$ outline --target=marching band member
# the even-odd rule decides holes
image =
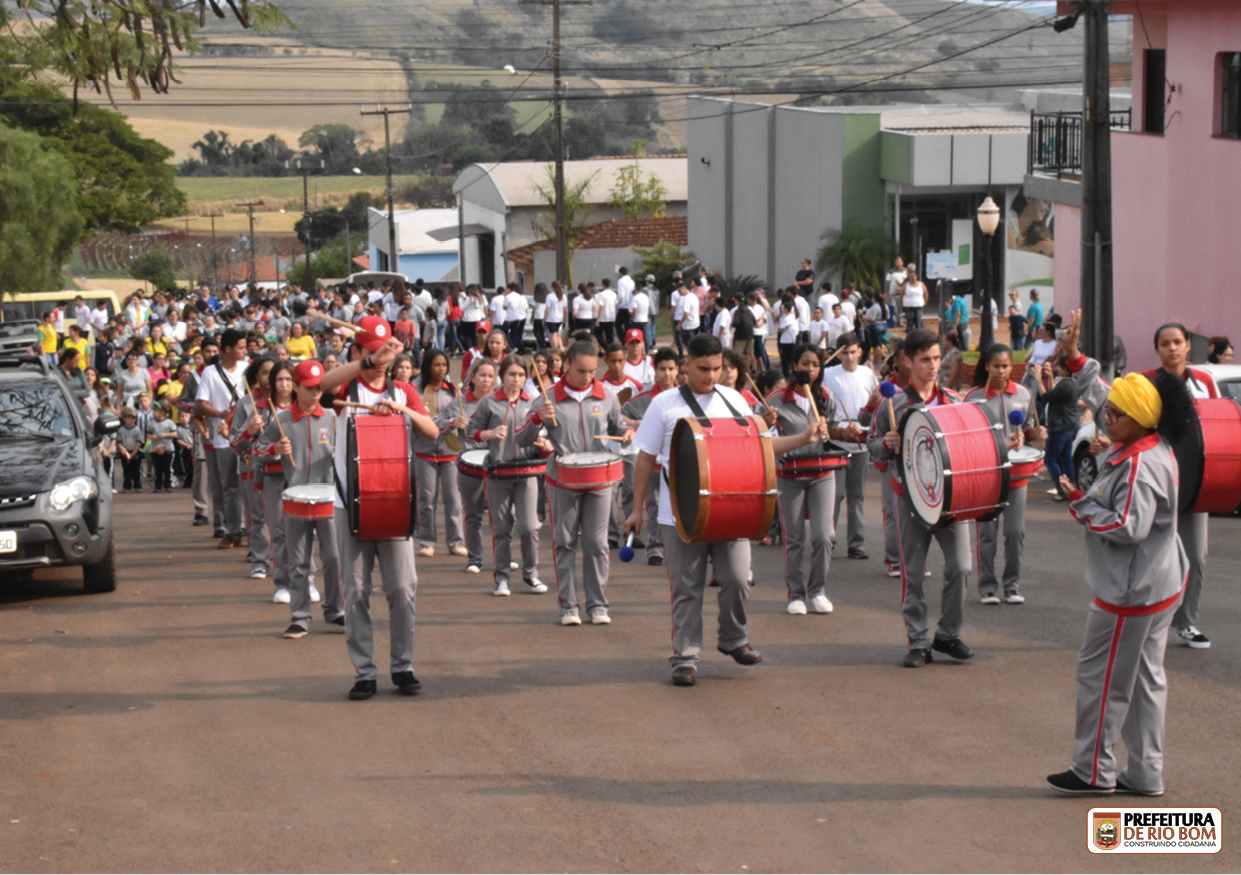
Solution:
[[[246,367],[245,380],[251,392],[238,398],[229,442],[238,458],[240,490],[246,517],[249,542],[248,560],[251,564],[250,579],[264,579],[271,569],[272,559],[271,536],[262,503],[263,460],[253,453],[255,440],[261,433],[266,421],[259,415],[261,403],[266,409],[270,391],[269,376],[276,362],[275,358],[256,358]]]
[[[336,413],[321,406],[322,391],[320,381],[326,372],[322,364],[312,359],[297,364],[292,373],[297,401],[294,405],[278,412],[266,423],[256,446],[256,455],[282,464],[281,483],[290,486],[332,483],[336,433]],[[337,550],[339,541],[333,518],[307,519],[289,515],[284,522],[291,569],[288,584],[291,600],[291,622],[284,634],[285,639],[298,639],[308,634],[314,590],[310,580],[313,542],[317,537],[326,599],[324,606],[325,622],[343,627],[345,621],[340,606],[341,567]]]
[[[626,332],[624,345],[625,353],[623,368],[624,374],[637,382],[644,388],[648,388],[654,384],[655,380],[654,365],[650,356],[646,355],[644,328],[633,327]]]
[[[893,478],[887,474],[889,457],[885,454],[882,459],[871,449],[868,441],[868,453],[874,467],[880,474],[884,530],[884,559],[889,577],[901,577],[898,525],[896,510],[896,493],[893,487]],[[903,340],[893,340],[892,370],[888,380],[898,389],[904,390],[909,384],[911,365],[909,357],[905,353]],[[875,435],[873,415],[881,405],[882,399],[876,389],[865,411],[872,416],[871,441],[882,438],[882,433]]]
[[[837,364],[824,370],[823,384],[837,403],[838,410],[844,413],[846,421],[861,426],[870,421],[871,414],[867,413],[865,421],[861,418],[868,401],[877,390],[877,382],[872,368],[861,366],[862,348],[857,335],[849,331],[838,339]],[[833,516],[833,532],[838,529],[839,512],[843,503],[848,502],[847,527],[847,556],[851,559],[869,559],[864,549],[865,527],[863,508],[866,474],[870,461],[865,442],[858,442],[852,445],[853,451],[847,467],[836,472],[836,495]]]
[[[427,412],[433,417],[439,430],[435,438],[419,437],[415,439],[414,450],[419,514],[418,535],[421,546],[419,556],[434,557],[437,538],[436,513],[437,494],[443,497],[446,538],[449,554],[466,557],[462,505],[457,476],[457,453],[446,444],[449,426],[455,424],[462,427],[457,388],[447,378],[450,359],[442,350],[433,349],[424,355],[418,382]]]
[[[471,366],[476,359],[487,357],[485,352],[487,345],[487,340],[491,331],[491,323],[486,320],[480,320],[475,325],[476,333],[475,346],[466,351],[463,356],[461,376],[463,383],[470,372]]]
[[[1004,425],[1007,447],[1010,452],[1023,446],[1026,441],[1046,441],[1046,428],[1033,425],[1038,421],[1035,413],[1033,397],[1026,387],[1011,380],[1012,356],[1010,347],[994,342],[982,352],[975,371],[974,386],[965,397],[964,401],[990,408]],[[1028,482],[1010,481],[1007,503],[1002,513],[1004,524],[1005,565],[1002,580],[1005,603],[1022,604],[1025,600],[1020,591],[1019,584],[1025,533],[1025,511],[1027,500]],[[995,558],[998,544],[999,520],[977,521],[978,587],[982,605],[998,605],[1000,583],[995,572]],[[1013,427],[1008,417],[1013,410],[1020,410],[1024,418],[1022,426]]]
[[[206,417],[210,436],[210,447],[204,446],[208,451],[208,472],[211,483],[213,508],[222,515],[223,535],[217,546],[222,549],[241,546],[242,510],[237,454],[229,443],[230,424],[234,407],[244,390],[245,361],[247,352],[245,334],[235,329],[226,329],[220,337],[221,356],[205,367],[199,383],[194,413]]]
[[[635,395],[641,393],[644,387],[641,381],[629,375],[626,370],[627,361],[625,349],[620,342],[612,342],[605,351],[606,371],[601,381],[606,389],[616,397],[619,405],[623,405]],[[633,507],[633,484],[631,478],[622,480],[614,491],[612,507],[609,517],[608,535],[609,549],[615,549],[621,544],[623,520],[627,518]],[[626,471],[631,472],[637,450],[631,443],[619,448]]]
[[[834,470],[802,473],[779,467],[777,478],[779,507],[784,535],[784,561],[789,615],[805,615],[808,610],[821,614],[832,613],[833,606],[825,591],[831,559],[830,548],[834,533],[832,519],[835,503],[836,478]],[[826,423],[829,436],[835,439],[858,441],[864,434],[855,423],[843,428],[836,425],[838,415],[835,402],[823,389],[820,349],[812,343],[798,345],[793,354],[792,382],[781,392],[770,395],[766,402],[776,412],[778,431],[785,436],[801,434],[819,421]],[[815,442],[809,446],[789,452],[782,457],[782,462],[825,455],[823,443]],[[808,515],[810,558],[809,579],[803,574],[802,561],[807,539],[807,509]]]
[[[259,452],[255,453],[263,472],[259,492],[271,542],[271,572],[275,591],[272,602],[288,604],[291,599],[289,585],[292,566],[289,556],[282,497],[286,484],[282,460],[266,458]],[[256,401],[262,428],[255,434],[260,436],[277,413],[290,408],[295,401],[295,382],[293,378],[294,367],[289,362],[277,362],[267,375],[271,390],[270,397]],[[338,617],[343,623],[343,607],[337,584],[334,611],[325,614],[331,623]],[[309,587],[312,603],[320,598],[311,578]]]
[[[486,478],[485,490],[492,523],[495,570],[495,596],[508,596],[511,565],[512,540],[515,533],[521,542],[523,580],[531,593],[546,593],[547,587],[538,579],[538,530],[536,477],[532,475],[514,479]],[[534,401],[523,389],[526,378],[526,366],[523,357],[510,354],[501,366],[501,387],[493,394],[481,400],[470,418],[466,431],[473,441],[486,442],[489,450],[488,467],[538,458],[540,451],[552,451],[551,443],[537,437],[532,447],[519,449],[516,444],[517,424],[527,418]]]
[[[554,560],[557,576],[561,625],[570,626],[581,625],[576,586],[576,555],[580,544],[583,554],[583,580],[588,618],[595,626],[611,622],[606,592],[609,558],[607,532],[613,486],[590,491],[572,490],[557,484],[557,459],[565,455],[601,451],[598,435],[618,436],[628,444],[634,431],[624,425],[616,398],[594,377],[598,367],[597,347],[592,340],[574,342],[568,349],[564,376],[543,396],[539,407],[530,414],[517,431],[517,446],[534,446],[543,427],[556,453],[548,459],[546,478]]]
[[[654,385],[629,400],[621,409],[623,419],[628,426],[635,429],[639,427],[653,399],[660,393],[676,388],[679,365],[679,357],[673,348],[658,349],[653,357],[655,378]],[[665,557],[661,526],[658,521],[659,496],[661,467],[657,461],[654,470],[656,476],[650,478],[645,498],[647,521],[647,535],[645,541],[647,564],[653,566],[664,565]],[[625,477],[632,490],[636,468],[636,456],[624,456]]]
[[[968,522],[959,522],[933,530],[926,528],[916,517],[910,500],[900,487],[894,469],[889,478],[896,496],[895,504],[902,583],[902,611],[907,631],[909,649],[903,663],[905,667],[919,668],[933,661],[931,650],[937,650],[959,660],[971,659],[973,652],[961,639],[967,578],[971,569]],[[906,335],[903,350],[910,363],[910,383],[892,399],[892,416],[887,402],[878,406],[869,446],[872,459],[893,466],[899,465],[902,440],[898,427],[903,411],[912,406],[935,406],[959,403],[959,395],[936,385],[941,355],[936,333],[923,329],[914,329]],[[943,592],[939,622],[933,640],[928,627],[928,609],[923,588],[928,550],[932,539],[938,542],[945,560]]]
[[[672,682],[680,687],[695,685],[703,635],[702,603],[707,581],[707,559],[711,560],[719,585],[717,648],[740,665],[756,665],[763,657],[749,643],[746,625],[746,608],[750,587],[750,544],[749,540],[685,543],[678,534],[668,488],[660,491],[658,520],[662,527],[671,590],[673,631]],[[675,391],[664,391],[655,396],[641,421],[637,439],[639,454],[635,471],[635,491],[646,495],[657,461],[667,464],[674,427],[680,419],[691,416],[724,417],[744,416],[746,405],[737,392],[716,385],[722,368],[722,346],[714,335],[698,334],[687,341],[686,384]],[[826,425],[819,422],[800,435],[772,438],[772,449],[777,455],[808,444],[826,434]],[[641,507],[636,507],[625,523],[625,531],[636,530],[641,524]]]
[[[336,419],[335,470],[339,487],[335,507],[335,524],[342,547],[341,576],[346,616],[346,645],[355,669],[355,683],[348,696],[352,700],[370,699],[377,690],[377,669],[373,660],[373,627],[370,613],[371,575],[374,565],[379,564],[381,584],[389,606],[390,628],[390,667],[393,683],[403,695],[415,695],[422,687],[413,672],[415,605],[417,578],[412,539],[359,541],[352,536],[346,506],[348,481],[345,454],[348,419],[358,414],[357,408],[342,408]],[[366,354],[323,374],[320,387],[338,398],[372,406],[372,415],[392,415],[397,411],[389,402],[395,401],[414,411],[411,417],[415,438],[435,442],[440,431],[428,415],[414,386],[386,379],[385,368],[402,350],[401,344],[391,339],[391,328],[379,317],[364,317],[355,336],[355,349]]]
[[[1165,373],[1152,381],[1144,375],[1130,374],[1115,381],[1109,392],[1102,417],[1112,444],[1099,463],[1099,475],[1085,495],[1062,475],[1061,485],[1071,496],[1070,513],[1085,529],[1085,580],[1095,597],[1088,612],[1083,643],[1077,661],[1077,697],[1075,738],[1071,768],[1046,780],[1059,791],[1083,795],[1107,795],[1116,792],[1146,796],[1163,795],[1163,748],[1167,690],[1164,659],[1173,610],[1186,586],[1191,564],[1178,535],[1178,466],[1168,441],[1175,443],[1194,418],[1192,402],[1182,382]],[[1113,747],[1122,738],[1129,757],[1126,767],[1118,773]]]
[[[742,383],[742,375],[747,373],[747,363],[743,356],[732,349],[724,348],[722,354],[722,366],[720,379],[717,384],[737,391],[750,407],[753,412],[757,412],[761,401]]]
[[[467,551],[467,573],[480,573],[483,561],[482,524],[487,511],[487,500],[483,479],[464,475],[458,468],[459,490],[461,494],[465,524],[465,540]],[[464,416],[468,419],[473,416],[481,401],[490,394],[495,381],[495,366],[488,360],[476,358],[465,380],[466,389],[463,396]],[[488,448],[485,442],[471,440],[467,434],[463,442],[463,451]]]

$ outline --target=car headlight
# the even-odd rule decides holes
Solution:
[[[86,477],[78,477],[66,482],[58,484],[51,490],[50,501],[54,509],[61,511],[65,510],[74,502],[88,499],[97,495],[97,485],[93,479]]]

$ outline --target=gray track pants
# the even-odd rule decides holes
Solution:
[[[634,497],[634,476],[636,464],[636,455],[622,456],[623,470],[624,474],[623,478],[613,491],[613,502],[609,520],[608,537],[610,541],[615,541],[618,545],[624,542],[623,524],[632,512]]]
[[[313,543],[317,536],[324,589],[321,597],[325,619],[334,619],[342,614],[341,567],[337,551],[338,545],[333,518],[311,520],[298,517],[285,517],[285,526],[288,554],[292,565],[289,583],[292,622],[308,629],[312,603],[310,593]]]
[[[370,605],[373,566],[378,562],[382,589],[389,604],[390,648],[390,673],[413,671],[415,600],[417,581],[412,540],[377,541],[356,541],[348,533],[348,518],[343,508],[336,508],[335,522],[337,529],[346,532],[343,541],[348,551],[342,556],[342,587],[344,595],[347,649],[356,673],[356,680],[375,680],[379,674],[373,660],[374,636]]]
[[[661,558],[665,557],[662,528],[658,522],[659,491],[662,481],[662,468],[654,471],[649,479],[647,493],[645,500],[647,523],[646,555],[648,559],[657,556]]]
[[[1003,590],[1005,594],[1013,594],[1018,592],[1024,545],[1026,507],[1028,486],[1009,490],[1007,507],[1002,513],[1005,554],[1005,562],[1003,576]],[[1000,519],[977,523],[978,591],[981,596],[991,596],[997,593],[1000,583],[996,576],[995,564],[1000,528]]]
[[[884,531],[884,553],[885,565],[889,571],[899,570],[901,566],[899,546],[898,523],[896,508],[896,494],[891,482],[891,472],[893,470],[879,472],[882,488],[882,496]]]
[[[784,533],[784,566],[788,599],[804,601],[824,592],[831,560],[830,544],[833,539],[832,513],[835,502],[836,479],[833,473],[816,479],[779,477],[777,481],[779,509]],[[802,572],[803,557],[808,540],[810,551],[810,568],[808,579]],[[809,520],[804,518],[808,506]]]
[[[282,501],[282,494],[285,488],[284,476],[277,474],[265,475],[262,482],[263,488],[261,494],[267,530],[270,536],[271,544],[270,564],[271,578],[276,589],[288,588],[292,568],[288,551]]]
[[[211,482],[206,458],[200,459],[195,457],[193,461],[194,468],[191,490],[191,496],[196,517],[207,517],[209,509],[211,490],[210,486]],[[217,530],[223,526],[222,514],[212,522]]]
[[[436,510],[437,495],[442,494],[445,514],[446,542],[449,547],[464,543],[463,513],[456,461],[435,463],[421,458],[415,458],[415,467],[419,514],[418,525],[418,538],[423,547],[436,545],[437,539]]]
[[[211,484],[213,515],[217,521],[216,525],[223,529],[226,537],[240,538],[242,527],[242,508],[237,465],[237,454],[231,449],[217,449],[207,451],[208,474]]]
[[[1208,523],[1209,515],[1205,513],[1179,514],[1177,528],[1189,560],[1189,570],[1183,599],[1171,622],[1174,628],[1181,629],[1197,625],[1199,618],[1199,607],[1205,572],[1206,560],[1208,552]]]
[[[271,568],[272,538],[265,511],[262,490],[265,479],[263,472],[259,472],[256,479],[242,480],[242,488],[245,493],[250,513],[250,524],[248,528],[250,542],[251,570],[258,569],[267,571]]]
[[[1146,791],[1162,790],[1163,747],[1167,689],[1163,660],[1173,613],[1170,608],[1154,615],[1121,617],[1092,604],[1088,612],[1083,644],[1077,660],[1077,690],[1076,723],[1072,771],[1086,782],[1111,788],[1119,777],[1127,786]],[[1113,749],[1117,738],[1123,739],[1129,757],[1125,768],[1118,776]]]
[[[612,488],[590,492],[563,489],[548,482],[547,487],[554,563],[556,572],[559,606],[562,611],[579,607],[576,588],[576,556],[580,545],[583,556],[582,579],[587,611],[596,607],[609,607],[606,592],[610,559],[607,541],[607,528],[613,492]]]
[[[833,515],[833,543],[835,539],[835,531],[839,529],[839,515],[842,504],[847,500],[848,504],[847,523],[847,550],[859,550],[863,548],[865,536],[864,503],[864,494],[867,471],[870,466],[869,453],[864,449],[851,455],[848,467],[838,470],[835,474],[835,503]]]
[[[967,577],[971,569],[969,526],[965,521],[931,531],[918,520],[907,497],[897,495],[898,543],[901,558],[902,584],[902,614],[906,625],[909,648],[929,649],[932,641],[929,631],[928,608],[924,592],[924,577],[931,540],[938,541],[944,556],[944,578],[940,616],[934,637],[944,640],[961,638]]]
[[[749,642],[746,627],[746,606],[749,598],[751,545],[747,540],[687,543],[681,540],[674,525],[664,525],[663,532],[671,594],[673,628],[672,632],[673,654],[669,660],[673,667],[684,664],[696,665],[703,645],[703,611],[704,593],[708,577],[708,557],[711,562],[719,587],[717,597],[719,612],[717,639],[718,647],[724,650],[731,650]]]
[[[482,527],[484,518],[487,514],[487,500],[483,479],[459,473],[458,488],[462,498],[463,512],[465,524],[465,543],[467,550],[467,565],[475,565],[481,567],[483,563],[483,548]]]
[[[503,479],[488,477],[486,481],[486,492],[493,530],[493,551],[495,562],[494,580],[498,584],[510,580],[512,545],[514,537],[520,539],[522,558],[522,577],[526,582],[537,578],[539,521],[537,515],[537,478]]]

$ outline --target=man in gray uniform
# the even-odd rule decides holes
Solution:
[[[858,337],[850,331],[838,339],[837,360],[840,364],[825,369],[823,383],[843,414],[847,423],[855,423],[863,428],[868,426],[872,415],[864,409],[877,389],[876,377],[870,368],[860,366],[862,351]],[[870,459],[865,443],[849,441],[844,444],[853,450],[848,466],[836,472],[836,493],[833,514],[833,528],[837,530],[840,510],[843,503],[848,501],[847,520],[847,554],[850,559],[864,560],[869,558],[864,549],[865,534],[864,509],[865,482]]]
[[[750,542],[746,540],[685,543],[678,533],[668,489],[662,489],[658,519],[663,531],[671,590],[673,631],[672,682],[679,686],[694,686],[703,636],[702,610],[709,558],[719,583],[717,648],[743,666],[758,664],[763,657],[749,645],[745,613],[750,589]],[[646,494],[657,462],[667,464],[674,427],[683,418],[735,417],[746,415],[750,406],[736,390],[717,385],[723,363],[722,348],[717,336],[701,334],[691,337],[687,345],[687,384],[678,389],[662,392],[653,399],[642,420],[636,440],[639,450],[635,471],[635,494]],[[817,423],[801,435],[771,438],[772,451],[778,455],[826,436],[826,423]],[[625,531],[635,530],[641,525],[641,509],[638,505],[625,523]]]
[[[627,425],[635,429],[639,427],[653,399],[662,392],[676,388],[679,365],[679,357],[673,348],[658,349],[653,358],[656,380],[652,387],[630,399],[622,408],[622,415]],[[647,521],[647,536],[645,542],[647,564],[653,566],[664,565],[665,557],[662,530],[658,518],[661,466],[657,463],[654,469],[656,476],[650,478],[645,498]],[[625,476],[632,485],[636,466],[636,456],[625,456],[624,461],[626,469]]]
[[[871,457],[888,465],[893,487],[896,492],[896,512],[902,581],[902,612],[907,630],[909,650],[902,664],[915,669],[933,661],[931,651],[937,650],[959,660],[971,658],[974,652],[960,639],[967,581],[971,566],[968,522],[959,522],[932,530],[926,527],[916,515],[909,497],[903,493],[895,474],[900,463],[901,436],[897,429],[904,410],[912,406],[933,407],[961,402],[956,393],[940,388],[936,382],[941,356],[938,336],[926,329],[914,329],[905,337],[904,350],[911,363],[910,384],[892,399],[891,415],[886,401],[879,405],[869,445]],[[938,542],[945,558],[944,581],[940,618],[934,639],[930,638],[927,605],[923,588],[927,557],[932,538]]]
[[[548,459],[546,478],[554,560],[557,572],[561,625],[581,625],[576,586],[576,554],[580,543],[583,553],[583,579],[588,617],[594,626],[610,623],[609,603],[605,595],[609,561],[607,530],[614,485],[589,491],[564,488],[557,479],[559,458],[573,454],[607,452],[611,443],[597,440],[598,435],[619,436],[627,444],[635,432],[624,424],[616,398],[595,377],[598,366],[597,348],[592,340],[574,342],[567,350],[564,375],[519,428],[515,442],[522,447],[533,446],[541,429],[545,427],[556,454]]]
[[[867,445],[869,459],[880,476],[884,531],[884,561],[889,577],[897,577],[901,575],[896,503],[896,493],[892,486],[897,470],[894,465],[889,472],[888,458],[878,459],[870,449],[870,441]],[[910,363],[904,352],[903,339],[893,340],[893,372],[888,380],[901,391],[909,384]],[[876,438],[874,414],[884,401],[877,391],[865,411],[871,418],[871,439]]]

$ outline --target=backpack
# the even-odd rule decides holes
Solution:
[[[737,308],[733,321],[733,334],[736,339],[744,340],[753,339],[756,321],[753,313],[743,301]]]

